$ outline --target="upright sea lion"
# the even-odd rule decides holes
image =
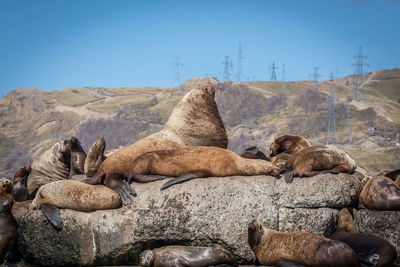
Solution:
[[[359,208],[364,208],[376,210],[390,210],[394,211],[396,210],[400,210],[400,187],[395,184],[392,179],[382,176],[377,176],[370,179],[366,179],[362,182],[366,184],[364,185],[359,197]]]
[[[31,165],[32,170],[27,182],[28,191],[31,196],[37,189],[39,189],[43,185],[54,181],[63,180],[69,178],[70,171],[71,143],[70,139],[65,139],[67,140],[57,142],[54,146],[42,154],[38,160],[34,160],[32,167]]]
[[[90,185],[74,180],[60,180],[45,185],[40,188],[30,206],[30,210],[37,209],[41,209],[44,215],[57,231],[62,229],[62,222],[59,209],[71,209],[79,211],[87,211],[85,212],[107,209],[113,209],[118,207],[122,204],[119,195],[111,189],[101,185]]]
[[[324,146],[312,146],[301,151],[291,156],[286,168],[293,171],[288,171],[285,175],[285,180],[287,183],[291,183],[293,179],[293,176],[308,177],[316,175],[320,173],[330,173],[337,174],[341,172],[349,173],[353,173],[357,166],[356,162],[346,153],[338,149],[329,148]]]
[[[380,267],[393,265],[397,257],[396,249],[387,241],[379,237],[362,233],[354,233],[354,224],[353,219],[347,208],[343,208],[339,213],[338,224],[336,231],[328,238],[335,240],[341,241],[349,245],[357,254],[360,262],[362,266],[373,266]]]
[[[165,189],[175,184],[184,182],[196,178],[211,177],[219,177],[240,175],[244,176],[257,175],[270,175],[277,176],[280,172],[279,168],[273,166],[270,162],[263,160],[242,158],[235,153],[225,149],[214,147],[201,146],[197,147],[192,147],[174,150],[160,150],[146,153],[138,158],[130,164],[131,168],[124,173],[118,174],[129,179],[129,183],[133,180],[139,182],[149,182],[170,177],[179,177],[169,181],[162,186],[161,190]],[[97,178],[103,179],[104,173]]]
[[[292,155],[304,149],[312,146],[310,142],[308,140],[301,136],[295,135],[282,135],[274,140],[270,147],[270,157],[276,156],[277,154],[284,153]]]
[[[13,205],[13,201],[10,197],[10,199],[4,200],[0,202],[0,265],[6,259],[10,262],[14,262],[17,260],[18,254],[17,242],[18,236],[18,231],[17,224],[14,218],[11,213],[11,209]]]
[[[103,161],[98,171],[87,183],[92,184],[96,184],[100,182],[116,191],[120,195],[124,205],[130,203],[133,199],[134,192],[131,187],[121,179],[120,174],[129,173],[132,167],[133,161],[139,156],[147,152],[159,150],[168,150],[184,148],[191,146],[212,146],[226,148],[228,140],[223,122],[219,114],[217,106],[214,100],[215,92],[212,83],[208,83],[197,86],[187,93],[177,105],[172,112],[167,122],[162,130],[147,137],[131,145],[118,150],[110,155],[107,159]]]
[[[179,246],[178,246],[166,246],[168,247],[163,247],[152,250],[146,250],[141,253],[139,257],[139,265],[146,267],[197,267],[220,266],[238,266],[237,261],[229,251],[220,246],[210,247]]]
[[[100,138],[92,145],[87,155],[84,165],[84,172],[88,178],[92,177],[97,171],[99,168],[102,162],[107,158],[104,154],[106,143],[104,139]]]
[[[29,194],[27,186],[28,175],[29,176],[31,172],[31,166],[23,166],[25,167],[20,167],[14,174],[12,181],[13,185],[12,190],[12,196],[15,201],[20,202],[25,201],[29,199]]]
[[[84,173],[84,167],[86,156],[86,154],[84,150],[81,145],[80,141],[76,137],[72,136],[70,139],[71,147],[70,151],[71,156],[70,163],[70,170],[69,179],[71,179],[71,177],[75,175],[79,175]]]
[[[247,148],[244,153],[240,155],[240,156],[244,158],[255,159],[259,159],[268,160],[268,157],[261,151],[255,146],[254,146]]]
[[[280,232],[265,228],[262,224],[253,219],[248,226],[248,242],[250,247],[254,253],[260,264],[264,265],[285,266],[299,266],[295,264],[300,264],[310,266],[359,266],[359,262],[356,254],[347,244],[322,237],[315,234],[303,231],[291,232]]]
[[[11,181],[6,178],[1,178],[0,181],[0,201],[6,200],[13,197],[12,196],[11,193],[13,185]]]

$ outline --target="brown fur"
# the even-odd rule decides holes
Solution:
[[[262,224],[255,220],[248,224],[248,242],[258,261],[263,265],[274,265],[281,266],[287,262],[292,262],[309,266],[359,266],[358,258],[354,251],[347,245],[341,242],[328,239],[315,234],[303,231],[291,232],[280,232],[265,228]]]
[[[351,157],[341,150],[329,148],[324,146],[314,146],[303,150],[293,155],[290,159],[288,164],[288,168],[293,170],[293,176],[306,177],[315,175],[323,171],[328,170],[334,173],[338,172],[353,173],[357,166],[355,161]]]
[[[268,157],[261,151],[256,147],[254,145],[253,147],[247,148],[244,153],[240,155],[241,157],[251,159],[259,159],[268,160]]]
[[[92,145],[87,155],[84,165],[84,172],[88,178],[92,177],[97,171],[103,161],[107,158],[104,154],[106,143],[104,139],[100,138]]]
[[[31,171],[31,166],[23,166],[25,167],[20,167],[15,173],[12,180],[13,185],[12,192],[13,199],[16,201],[21,202],[29,199],[29,193],[27,188],[27,184],[28,176],[30,175]]]
[[[284,153],[281,153],[269,159],[272,164],[280,169],[284,169],[288,164],[292,156],[292,155]]]
[[[106,209],[113,209],[118,207],[122,204],[119,195],[112,190],[102,185],[90,185],[74,180],[63,180],[50,183],[43,186],[39,189],[34,200],[33,200],[29,209],[40,209],[43,204],[47,204],[53,206],[81,211],[92,211]]]
[[[359,201],[359,207],[376,210],[400,210],[400,187],[395,184],[392,179],[382,176],[376,176],[369,180],[364,186],[360,194]]]
[[[13,200],[11,199],[4,200],[0,202],[0,264],[3,262],[8,251],[7,260],[14,263],[17,259],[18,255],[17,241],[18,237],[18,231],[17,224],[14,218],[11,213],[11,209],[13,204]]]
[[[19,202],[15,202],[12,208],[12,214],[18,225],[25,214],[29,212],[29,207],[32,202],[32,200],[25,200],[27,201]]]
[[[400,187],[400,174],[395,181],[395,184]]]
[[[168,247],[163,247],[152,250],[147,250],[142,252],[139,257],[139,265],[146,267],[197,267],[222,265],[225,264],[231,266],[237,266],[236,260],[229,251],[220,246],[210,247],[179,246],[166,246]]]
[[[5,178],[1,178],[0,181],[0,201],[3,201],[12,198],[11,191],[13,186],[12,181],[9,180]]]
[[[384,176],[389,178],[393,180],[394,182],[399,175],[400,177],[400,169],[396,169],[396,170],[385,173]]]
[[[267,161],[263,160],[241,158],[233,152],[225,149],[214,147],[200,147],[202,146],[175,150],[164,150],[149,152],[139,157],[131,164],[131,168],[128,173],[123,174],[127,177],[139,174],[146,174],[161,175],[177,177],[196,171],[201,171],[207,173],[207,176],[219,177],[239,175],[278,175],[280,170]]]
[[[123,185],[118,180],[120,174],[129,173],[133,167],[132,164],[136,158],[147,152],[159,150],[165,150],[185,148],[191,146],[214,146],[223,148],[227,148],[227,136],[223,122],[219,114],[217,106],[214,100],[215,92],[212,84],[208,83],[196,87],[185,95],[172,112],[168,121],[162,130],[139,141],[115,152],[102,162],[98,171],[87,183],[94,184],[102,183],[110,188],[117,189]]]
[[[301,136],[293,135],[283,135],[274,140],[270,147],[270,155],[268,156],[272,157],[277,155],[281,153],[284,153],[292,155],[299,152],[304,149],[312,146],[311,145],[311,144],[308,140]]]
[[[72,176],[84,174],[84,165],[86,157],[86,153],[82,147],[80,141],[74,136],[70,138],[71,146],[71,150],[70,155],[71,153],[70,164],[70,171],[69,178],[70,180]]]

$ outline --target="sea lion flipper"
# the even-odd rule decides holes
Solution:
[[[137,195],[135,190],[126,182],[122,180],[114,180],[114,182],[118,181],[118,184],[113,186],[112,189],[116,192],[118,193],[121,198],[122,203],[124,206],[127,205],[131,204],[134,200],[134,196],[135,198]]]
[[[287,172],[285,175],[285,182],[288,183],[292,183],[293,181],[293,171],[289,171],[291,172]]]
[[[61,231],[63,227],[63,222],[60,216],[60,210],[58,207],[51,205],[47,204],[43,204],[42,203],[41,208],[43,214],[51,225],[53,226],[56,231]]]
[[[202,178],[210,176],[210,174],[203,171],[194,171],[178,177],[167,182],[161,187],[161,191],[171,186],[176,184],[181,183],[197,178]]]
[[[172,178],[171,176],[155,175],[151,175],[138,174],[134,175],[130,178],[128,180],[129,183],[133,181],[140,183],[146,183],[151,182],[168,178]]]

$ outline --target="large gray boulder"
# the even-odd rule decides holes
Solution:
[[[250,220],[257,219],[261,221],[268,227],[282,231],[304,230],[323,235],[330,235],[335,228],[339,208],[350,206],[356,203],[361,187],[359,175],[342,174],[338,175],[325,174],[309,178],[297,179],[291,184],[286,184],[284,180],[266,176],[234,177],[197,179],[172,187],[160,193],[160,187],[166,181],[160,181],[147,184],[133,184],[138,196],[131,206],[113,210],[98,211],[89,213],[66,210],[60,211],[64,222],[64,229],[57,233],[48,223],[40,211],[33,211],[27,214],[21,222],[19,244],[26,260],[34,264],[51,265],[110,265],[137,264],[140,252],[146,249],[172,244],[199,245],[219,244],[230,250],[241,263],[254,263],[254,256],[247,243],[247,225]]]

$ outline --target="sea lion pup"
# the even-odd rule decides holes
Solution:
[[[353,173],[357,166],[356,162],[346,153],[338,149],[329,148],[325,146],[312,146],[292,155],[286,167],[290,171],[285,173],[285,180],[288,184],[292,182],[294,176],[303,177],[308,177],[316,175],[320,173],[330,173],[337,174],[341,172],[349,173]]]
[[[105,140],[101,137],[92,145],[87,155],[84,165],[84,172],[88,178],[92,177],[97,171],[103,161],[107,158],[104,154],[106,144]]]
[[[32,171],[28,179],[27,184],[29,195],[33,196],[34,194],[42,185],[55,181],[67,179],[69,178],[70,171],[71,143],[70,139],[65,139],[67,140],[57,142],[53,147],[48,150],[41,155],[38,160],[35,160],[31,166]]]
[[[84,174],[84,165],[86,157],[86,154],[80,142],[76,137],[72,136],[70,139],[71,146],[70,153],[71,157],[70,160],[70,173],[68,179],[72,179],[72,176],[77,175]]]
[[[124,205],[126,205],[133,201],[134,191],[131,186],[123,181],[121,175],[131,171],[133,161],[139,156],[151,151],[162,150],[170,150],[183,148],[191,146],[212,146],[226,148],[228,141],[225,128],[214,99],[215,93],[212,83],[208,83],[197,86],[186,94],[177,105],[172,112],[167,122],[162,130],[147,137],[129,146],[123,148],[111,154],[107,159],[103,161],[97,173],[89,180],[85,181],[90,184],[96,184],[101,183],[113,189],[119,194]]]
[[[144,250],[139,256],[139,265],[146,267],[197,267],[220,266],[238,266],[237,261],[229,251],[220,246],[209,247],[181,246],[167,246],[165,247],[158,248],[151,250]]]
[[[392,179],[382,176],[377,176],[370,179],[364,179],[363,181],[364,185],[359,197],[359,208],[363,208],[377,210],[382,210],[393,211],[400,210],[400,187],[395,184]]]
[[[196,178],[233,176],[238,175],[246,176],[255,175],[268,175],[277,176],[280,172],[279,168],[275,167],[269,162],[264,160],[250,159],[242,158],[235,153],[225,149],[214,147],[200,146],[174,150],[162,150],[149,152],[139,157],[131,164],[131,168],[128,172],[123,174],[129,181],[146,182],[172,177],[179,177],[169,181],[162,186],[161,191],[175,184],[180,183]]]
[[[0,181],[0,201],[6,200],[13,197],[12,196],[11,193],[13,185],[11,181],[6,178],[1,178]]]
[[[304,149],[312,146],[310,142],[308,140],[301,136],[295,135],[282,135],[275,139],[273,143],[271,144],[270,149],[270,157],[276,156],[277,154],[284,153],[292,155]]]
[[[363,233],[353,233],[354,229],[354,224],[353,219],[347,208],[343,208],[339,213],[338,224],[336,231],[328,238],[335,240],[341,241],[349,245],[356,253],[362,266],[375,266],[380,267],[393,265],[397,257],[396,249],[387,241],[379,237],[370,235]]]
[[[11,209],[13,205],[13,200],[10,198],[0,202],[0,265],[5,259],[9,262],[15,262],[18,257],[18,250],[17,246],[18,232],[17,224],[14,218],[11,213]]]
[[[268,157],[261,151],[255,146],[253,146],[248,148],[247,148],[244,153],[240,155],[241,157],[251,159],[259,159],[268,160]]]
[[[285,266],[299,266],[295,264],[300,264],[310,266],[359,266],[359,262],[356,254],[347,244],[322,237],[315,234],[303,231],[291,232],[279,232],[266,228],[255,219],[248,224],[248,243],[260,264],[264,265]]]
[[[112,209],[119,207],[121,204],[121,200],[118,194],[111,189],[102,185],[90,185],[74,180],[63,180],[50,183],[43,186],[39,189],[29,208],[30,210],[41,209],[44,215],[52,226],[59,232],[62,228],[62,222],[59,209],[70,209],[88,212],[97,210]]]
[[[13,198],[16,202],[20,202],[25,201],[29,199],[29,194],[27,186],[28,175],[29,176],[31,172],[31,166],[23,166],[25,167],[20,167],[15,173],[12,180],[13,185],[11,193]]]

